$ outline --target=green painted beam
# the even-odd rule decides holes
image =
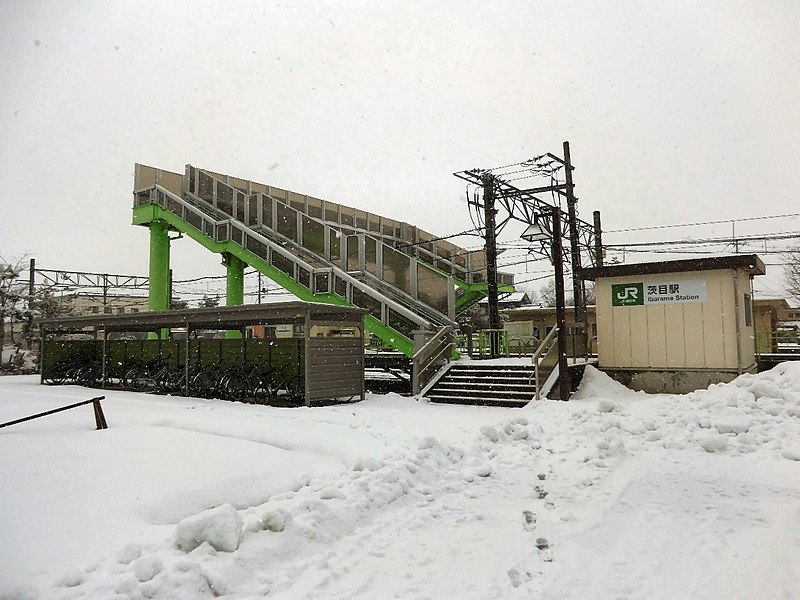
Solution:
[[[164,220],[154,220],[149,223],[150,241],[149,274],[148,307],[150,311],[164,311],[169,309],[170,297],[170,283],[169,279],[170,261],[170,249],[169,226]],[[165,340],[168,336],[168,329],[162,329],[159,336]],[[150,334],[154,338],[159,338],[158,334]]]
[[[132,222],[136,225],[147,225],[156,221],[167,223],[170,227],[199,243],[211,252],[231,255],[260,271],[274,282],[304,301],[325,303],[343,306],[352,306],[347,300],[335,294],[330,293],[316,294],[296,281],[289,275],[279,270],[260,257],[231,241],[217,242],[173,213],[153,204],[134,207]],[[393,347],[410,357],[413,356],[413,340],[385,324],[372,315],[365,315],[365,328],[384,341],[388,346]]]
[[[230,254],[223,254],[223,263],[226,268],[226,305],[227,307],[244,305],[244,277],[245,263],[234,255]],[[241,339],[241,332],[237,330],[226,330],[226,339]]]
[[[488,295],[488,286],[483,282],[478,284],[466,284],[460,287],[465,290],[464,294],[456,300],[455,311],[457,315],[466,310],[481,300]],[[498,286],[498,293],[513,293],[515,290],[514,286],[506,285]]]

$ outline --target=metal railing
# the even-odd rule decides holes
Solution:
[[[535,384],[535,399],[539,400],[541,396],[540,390],[542,381],[542,372],[546,371],[545,381],[557,364],[557,337],[558,327],[554,327],[548,334],[539,346],[532,358],[534,369],[533,380]],[[551,355],[553,349],[556,349],[556,360],[553,362]]]
[[[212,239],[217,242],[232,241],[272,265],[271,254],[277,253],[299,269],[303,269],[313,276],[319,270],[293,253],[291,246],[280,244],[244,225],[225,215],[225,220],[219,220],[214,212],[219,213],[218,209],[201,207],[157,185],[147,190],[139,192],[136,197],[135,205],[155,204],[174,214]],[[375,299],[421,327],[430,326],[429,321],[396,301],[388,298],[383,294],[336,266],[325,269],[347,282],[351,289],[355,288]],[[290,276],[297,281],[298,275],[296,269]],[[315,282],[310,282],[311,290],[316,288]],[[348,296],[347,301],[353,300]]]
[[[68,410],[74,408],[86,405],[92,403],[96,427],[97,430],[108,428],[107,422],[104,415],[100,401],[106,398],[104,396],[100,396],[91,399],[75,403],[65,406],[11,421],[0,424],[0,428],[6,427]]]
[[[442,366],[449,362],[454,347],[453,328],[445,325],[412,356],[412,394],[418,396]]]
[[[478,331],[478,358],[495,357],[505,357],[509,356],[509,339],[508,330],[502,329],[483,329]]]
[[[532,336],[511,336],[509,339],[509,355],[513,355],[524,356],[533,355],[539,347],[540,343],[538,337],[530,335]]]

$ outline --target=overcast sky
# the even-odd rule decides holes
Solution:
[[[563,140],[570,141],[581,217],[591,222],[592,210],[601,210],[605,230],[799,213],[800,203],[791,182],[800,152],[800,5],[797,1],[541,2],[211,2],[3,1],[0,5],[0,134],[0,256],[30,254],[41,268],[147,274],[148,230],[130,225],[134,162],[182,172],[186,163],[290,189],[410,222],[442,236],[470,228],[463,182],[452,176],[453,171],[512,163],[549,151],[560,154]],[[175,278],[222,273],[218,258],[183,239],[173,244]],[[731,224],[606,235],[607,243],[730,234]],[[736,223],[736,234],[800,230],[797,217]]]

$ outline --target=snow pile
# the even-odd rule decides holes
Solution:
[[[576,400],[600,398],[604,399],[642,397],[647,396],[642,392],[637,392],[632,390],[617,382],[601,371],[590,365],[586,365],[581,382],[571,399]]]
[[[0,372],[6,371],[13,373],[31,373],[35,371],[37,366],[37,355],[32,351],[23,349],[14,345],[7,344],[3,346],[0,352]]]
[[[209,509],[199,514],[187,518],[178,523],[175,534],[176,546],[185,552],[190,552],[205,542],[218,551],[232,552],[237,549],[240,541],[242,524],[242,517],[230,503],[216,508]]]
[[[209,401],[111,393],[106,410],[111,429],[95,433],[88,415],[67,415],[0,434],[0,451],[10,459],[1,469],[3,506],[12,507],[6,545],[25,559],[12,568],[11,554],[0,555],[0,598],[149,598],[177,600],[218,597],[331,598],[439,597],[446,598],[560,598],[791,597],[800,585],[800,565],[784,557],[799,555],[800,539],[793,524],[800,509],[800,364],[784,364],[769,372],[682,396],[633,393],[588,367],[576,402],[534,402],[523,410],[435,405],[393,395],[373,396],[358,404],[307,409],[279,409]],[[0,419],[29,411],[42,395],[77,396],[81,388],[44,388],[29,377],[0,380]],[[34,500],[52,485],[51,505],[64,509],[44,528],[37,526],[44,509]],[[44,467],[54,463],[60,469],[76,461],[89,470],[80,481]],[[74,553],[53,552],[45,565],[27,550],[72,544]],[[105,519],[103,537],[82,514]],[[109,459],[93,472],[89,456]]]

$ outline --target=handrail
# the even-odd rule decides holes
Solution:
[[[320,267],[315,267],[266,235],[256,230],[252,227],[241,224],[233,217],[210,205],[209,209],[226,216],[223,220],[218,220],[202,208],[178,196],[158,184],[149,189],[161,194],[200,217],[202,221],[207,222],[214,227],[214,233],[211,237],[216,241],[231,241],[244,248],[247,247],[231,238],[228,233],[225,240],[217,240],[216,229],[218,225],[227,225],[232,228],[236,228],[245,236],[252,237],[289,260],[312,272],[316,272]],[[421,316],[400,303],[362,282],[335,265],[328,263],[328,265],[320,268],[331,269],[335,275],[347,281],[356,288],[382,302],[420,327],[426,327],[429,323],[428,315]],[[298,251],[308,252],[308,249],[286,238],[289,246],[294,248]],[[166,202],[162,203],[156,198],[150,198],[150,202],[154,203],[171,212]],[[189,193],[189,197],[199,202],[208,203],[199,196]],[[176,215],[185,221],[184,215]],[[321,262],[328,262],[316,257]]]
[[[325,217],[324,211],[322,217],[311,217],[306,207],[300,208],[288,200],[292,190],[280,190],[285,193],[283,198],[270,192],[253,189],[253,184],[269,189],[273,187],[246,180],[239,180],[246,184],[244,188],[233,185],[225,174],[214,172],[188,164],[184,173],[184,177],[199,176],[200,173],[241,193],[247,198],[257,195],[263,195],[327,226],[340,231],[347,229],[361,234],[365,234],[392,248],[418,261],[418,253],[423,253],[431,257],[434,262],[440,261],[448,264],[453,270],[457,269],[466,273],[470,280],[472,272],[481,272],[481,269],[471,264],[470,252],[453,244],[457,251],[455,254],[465,256],[465,264],[461,265],[452,259],[448,254],[427,250],[422,244],[428,242],[435,243],[435,236],[407,223],[403,225],[430,236],[430,240],[420,239],[408,239],[404,237],[398,237],[394,234],[385,234],[382,229],[378,231],[363,228],[359,226],[355,219],[350,225],[342,224],[341,219],[332,221]],[[325,200],[326,205],[338,207],[335,211],[338,216],[342,209],[355,210],[351,207]],[[513,285],[513,273],[498,273],[498,280],[511,278]],[[364,211],[367,221],[371,215],[381,219],[385,217]],[[386,243],[387,239],[396,243]],[[401,222],[390,219],[398,224]]]
[[[443,321],[448,325],[455,327],[457,323],[456,321],[447,317],[444,313],[420,300],[413,297],[400,288],[395,287],[384,279],[382,279],[367,271],[361,271],[360,273],[366,281],[370,281],[372,287],[381,289],[383,295],[391,295],[392,297],[402,299],[402,301],[412,306],[421,313],[427,320],[434,321]]]
[[[450,326],[442,326],[430,340],[429,340],[418,350],[414,354],[412,358],[412,395],[418,395],[430,380],[432,375],[425,378],[424,375],[432,365],[436,365],[438,360],[445,356],[447,361],[454,345],[452,339],[446,343],[442,343],[446,338],[452,334],[453,328]]]
[[[0,424],[0,428],[9,426],[21,423],[81,406],[92,403],[94,411],[96,425],[96,429],[107,429],[108,427],[100,402],[106,396],[101,396],[75,403],[62,407],[39,413],[26,417]]]
[[[535,389],[535,398],[538,402],[540,398],[540,358],[542,354],[548,355],[554,346],[552,343],[558,332],[558,328],[556,325],[546,336],[537,349],[532,358],[532,362],[534,365]]]

